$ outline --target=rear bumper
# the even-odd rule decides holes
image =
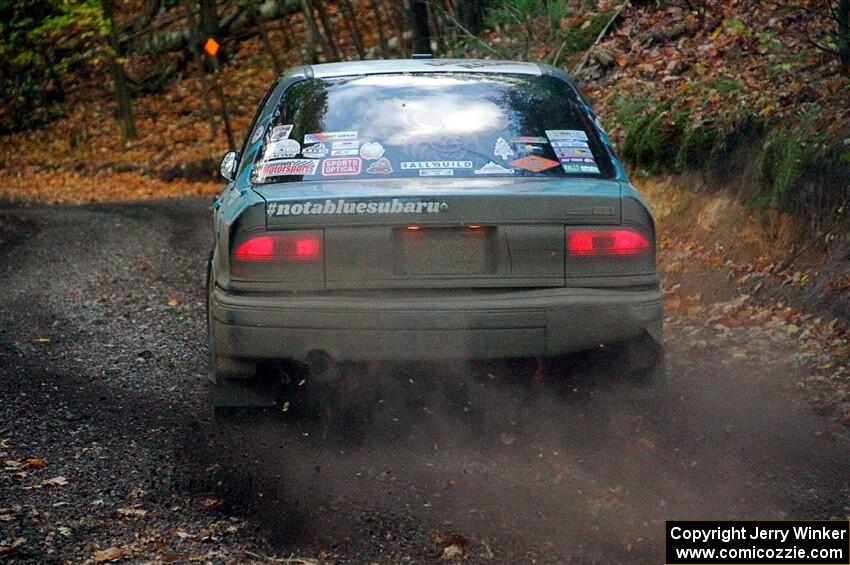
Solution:
[[[555,356],[638,337],[647,332],[660,343],[662,320],[662,295],[658,288],[626,290],[566,288],[511,291],[435,291],[397,295],[314,294],[260,295],[229,294],[216,286],[210,303],[217,352],[225,357],[252,359],[303,359],[312,351],[324,351],[337,361],[474,359],[538,356]]]

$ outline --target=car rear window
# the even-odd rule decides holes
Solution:
[[[592,121],[580,100],[568,85],[556,77],[462,73],[426,74],[389,74],[306,80],[288,87],[265,133],[264,142],[252,172],[252,182],[261,183],[364,178],[415,178],[612,177],[615,171]]]

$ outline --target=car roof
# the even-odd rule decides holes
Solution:
[[[525,62],[501,60],[425,58],[421,59],[403,59],[356,61],[329,63],[313,65],[308,67],[315,78],[330,78],[343,76],[400,73],[459,73],[466,72],[504,74],[521,74],[538,76],[544,74],[544,69],[538,64]]]

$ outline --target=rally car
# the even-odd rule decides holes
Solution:
[[[294,68],[280,76],[259,107],[240,151],[225,154],[220,171],[229,184],[214,202],[214,245],[208,268],[208,330],[212,380],[216,405],[262,402],[263,397],[248,395],[259,363],[284,361],[304,366],[317,373],[350,361],[476,359],[528,357],[548,358],[615,343],[628,353],[615,371],[643,384],[663,381],[662,301],[655,261],[655,228],[650,210],[626,177],[601,123],[566,74],[551,66],[513,61],[425,59],[324,63]]]

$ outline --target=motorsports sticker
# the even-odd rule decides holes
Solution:
[[[261,178],[285,175],[314,175],[319,161],[311,159],[288,159],[265,164],[261,167],[260,174]]]
[[[386,214],[431,214],[448,211],[449,205],[445,202],[426,200],[405,200],[396,198],[388,200],[348,201],[344,199],[327,199],[323,201],[288,202],[284,203],[276,202],[267,203],[267,213],[268,217],[277,216],[332,215],[363,215]]]
[[[666,521],[666,549],[665,564],[672,565],[735,564],[772,565],[781,563],[804,565],[847,565],[850,561],[850,523],[846,521]]]

